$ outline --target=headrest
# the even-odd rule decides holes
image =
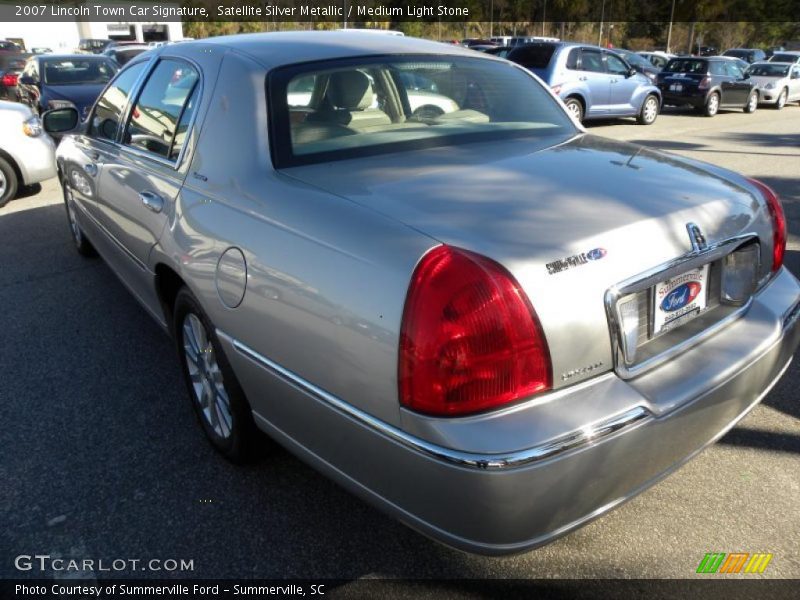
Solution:
[[[374,100],[374,96],[370,80],[363,72],[354,70],[350,71],[339,71],[331,74],[328,85],[327,95],[330,102],[337,108],[351,110],[363,110],[370,107]]]

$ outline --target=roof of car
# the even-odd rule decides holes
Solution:
[[[487,60],[492,60],[491,55],[481,55],[472,50],[454,45],[420,39],[406,36],[385,35],[368,35],[356,30],[324,31],[274,32],[225,36],[187,42],[177,45],[182,48],[189,48],[204,44],[222,45],[246,54],[268,67],[275,67],[309,61],[383,54],[432,54],[474,57],[485,56]]]
[[[41,61],[42,60],[108,60],[107,56],[100,54],[95,54],[76,53],[72,54],[57,54],[33,55],[32,59]]]

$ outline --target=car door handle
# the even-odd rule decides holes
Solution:
[[[587,81],[588,79],[588,77],[584,76],[578,77],[578,80],[581,81]]]
[[[163,209],[164,201],[160,196],[152,192],[140,192],[139,198],[144,206],[155,213],[160,213]]]
[[[88,174],[93,177],[96,177],[98,173],[98,166],[92,163],[88,164],[84,165],[84,171]]]

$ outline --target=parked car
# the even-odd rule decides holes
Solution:
[[[800,101],[800,64],[762,62],[753,64],[750,70],[751,79],[759,88],[759,103],[772,105],[779,110],[783,108],[787,102]]]
[[[22,52],[22,48],[14,42],[6,40],[0,40],[0,53],[9,52],[17,53]]]
[[[133,58],[152,49],[150,46],[144,45],[126,45],[124,46],[112,46],[103,51],[102,55],[111,59],[119,66],[123,66]]]
[[[615,48],[610,51],[623,58],[633,69],[649,78],[653,82],[655,82],[657,74],[662,70],[647,59],[632,51],[619,48]]]
[[[19,101],[18,84],[18,79],[24,68],[26,60],[30,55],[21,53],[0,53],[0,100],[15,101]]]
[[[29,107],[15,102],[0,101],[0,168],[0,207],[4,206],[17,195],[19,189],[51,178],[56,176],[55,147],[53,142],[43,131],[39,117],[33,114]]]
[[[19,89],[20,101],[27,103],[38,115],[49,109],[71,106],[76,107],[84,118],[99,94],[117,71],[119,67],[107,57],[78,54],[76,55],[44,55],[31,57],[26,63],[25,69],[19,79]]]
[[[651,52],[641,51],[637,53],[648,61],[660,70],[664,68],[671,58],[673,58],[677,55],[659,51],[653,51]]]
[[[31,53],[35,55],[48,54],[52,54],[53,52],[52,48],[46,47],[34,47],[32,48],[31,49]]]
[[[111,44],[112,40],[108,39],[97,39],[88,38],[84,39],[80,39],[78,48],[80,52],[95,54],[100,54]]]
[[[800,51],[785,51],[783,52],[774,53],[769,59],[768,58],[769,62],[796,63],[800,63]]]
[[[755,48],[736,48],[727,50],[722,55],[726,56],[739,58],[751,64],[755,62],[766,60],[766,55],[763,50]]]
[[[769,48],[765,50],[765,54],[768,60],[771,57],[776,53],[785,51],[785,48],[782,46],[775,46]]]
[[[756,404],[783,373],[800,341],[800,284],[783,265],[787,227],[779,199],[766,185],[714,166],[587,134],[540,81],[509,61],[425,40],[326,32],[281,32],[233,36],[167,46],[153,60],[133,59],[110,84],[83,125],[74,108],[52,110],[43,117],[49,131],[66,135],[56,154],[73,243],[85,255],[96,249],[163,328],[173,335],[191,402],[213,447],[234,461],[261,446],[260,429],[342,485],[431,537],[468,551],[501,554],[539,546],[592,520],[658,481],[727,431]],[[438,90],[460,108],[437,118],[414,119],[396,73],[436,79]],[[287,102],[293,80],[314,80],[312,104],[295,111]]]
[[[658,76],[657,82],[662,93],[665,105],[690,106],[710,117],[716,115],[721,108],[740,108],[749,113],[754,112],[758,106],[759,94],[756,84],[742,70],[736,62],[722,57],[707,57],[703,58],[678,58],[671,60]]]
[[[712,46],[698,46],[697,56],[714,56],[718,54],[717,48]]]
[[[594,46],[565,42],[546,42],[517,47],[506,57],[538,75],[564,102],[567,108],[577,121],[599,118],[626,117],[636,117],[640,124],[651,125],[659,114],[661,103],[661,91],[645,76],[640,74],[623,59],[611,51]]]

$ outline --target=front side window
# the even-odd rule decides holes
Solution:
[[[123,71],[119,75],[105,91],[98,101],[93,115],[91,119],[88,132],[89,136],[110,141],[115,141],[122,113],[127,103],[131,89],[142,72],[146,63],[138,63]]]
[[[277,167],[320,162],[432,147],[525,136],[564,135],[576,133],[573,123],[543,87],[521,69],[512,65],[481,59],[433,56],[354,59],[340,61],[333,67],[330,62],[282,68],[272,73],[268,84],[273,132],[271,139],[273,158]],[[307,94],[308,104],[297,100],[300,93]],[[314,89],[305,89],[311,80]]]
[[[160,61],[148,78],[132,110],[124,138],[124,144],[156,155],[171,161],[177,160],[189,123],[186,117],[190,117],[197,105],[195,92],[200,79],[197,71],[185,62],[169,59],[165,59]],[[183,126],[182,132],[179,123]]]
[[[607,54],[607,61],[608,71],[613,74],[622,75],[626,75],[629,69],[626,63],[613,54]]]
[[[742,71],[735,63],[731,62],[725,62],[725,70],[727,75],[736,79],[740,79],[744,76]]]
[[[605,69],[603,65],[601,52],[584,48],[582,52],[581,62],[581,66],[580,70],[592,72],[604,73]]]

